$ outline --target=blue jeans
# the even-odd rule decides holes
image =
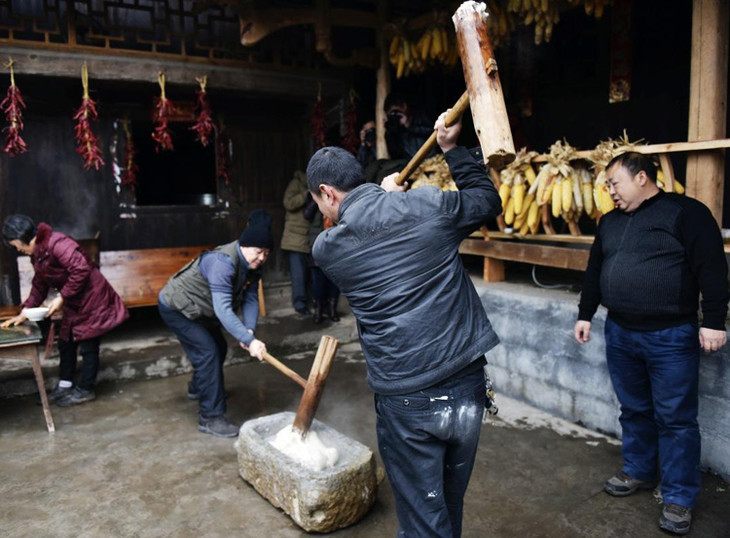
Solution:
[[[620,421],[623,433],[622,453],[624,461],[623,471],[631,476],[646,481],[656,481],[657,469],[661,467],[661,488],[664,502],[694,507],[700,488],[700,461],[701,443],[697,417],[698,413],[699,343],[697,325],[690,323],[662,330],[648,331],[634,331],[623,328],[608,318],[605,327],[606,353],[609,372],[621,407]]]
[[[481,429],[481,421],[485,406],[485,382],[483,369],[479,368],[467,374],[414,393],[399,395],[375,395],[376,427],[379,449],[394,493],[399,524],[399,537],[460,537],[462,525],[463,499],[473,467]]]
[[[158,301],[158,309],[162,318],[177,337],[193,367],[193,378],[188,391],[199,394],[200,415],[205,418],[223,415],[226,410],[223,369],[223,364],[226,357],[227,345],[219,326],[216,322],[205,320],[191,320],[164,303],[160,297]]]
[[[309,278],[308,254],[299,252],[289,251],[289,255],[292,296],[292,304],[296,310],[302,310],[307,308],[307,286]]]

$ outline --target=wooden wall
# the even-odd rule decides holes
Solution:
[[[106,164],[100,171],[83,170],[81,157],[74,152],[72,116],[82,97],[79,80],[24,76],[15,78],[27,102],[23,135],[29,149],[28,153],[13,158],[0,154],[0,220],[13,213],[23,213],[78,238],[91,237],[99,231],[101,250],[116,250],[226,243],[241,233],[250,209],[265,208],[274,216],[273,232],[277,246],[266,267],[265,275],[269,283],[287,279],[288,268],[278,249],[285,214],[281,205],[284,190],[294,171],[305,168],[310,154],[309,117],[312,103],[271,99],[231,91],[218,93],[208,90],[216,116],[223,115],[232,151],[230,185],[219,182],[218,195],[222,202],[215,207],[197,206],[144,206],[124,205],[135,200],[126,190],[120,192],[113,172],[114,146],[123,160],[124,151],[118,151],[123,140],[117,119],[128,115],[133,123],[137,120],[149,121],[153,97],[159,94],[159,87],[149,84],[92,83],[92,97],[100,102],[100,120],[93,128],[101,138]],[[8,249],[1,249],[0,283],[7,296],[8,280],[13,280],[14,260]],[[169,98],[192,101],[195,87],[170,87],[168,93]],[[177,128],[173,135],[193,137],[193,133]]]

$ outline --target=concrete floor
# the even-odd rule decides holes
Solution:
[[[151,380],[101,383],[96,402],[73,408],[53,408],[58,432],[48,435],[34,395],[0,400],[0,535],[7,537],[162,537],[294,537],[306,535],[284,513],[273,507],[238,476],[233,440],[218,439],[197,432],[197,404],[185,398],[188,375]],[[602,482],[620,466],[620,444],[498,395],[501,417],[484,426],[475,469],[466,498],[463,537],[641,537],[666,536],[657,529],[660,507],[650,491],[619,500],[602,493]],[[376,451],[372,396],[365,382],[365,366],[357,343],[346,343],[337,354],[316,418]],[[235,423],[286,410],[295,411],[302,391],[294,383],[267,365],[248,360],[225,369],[229,416]],[[703,489],[695,515],[692,537],[730,537],[730,486],[715,476],[703,475]],[[355,526],[335,532],[333,536],[364,537],[395,536],[397,525],[392,495],[386,478],[379,488],[376,503],[368,515]],[[306,378],[316,348],[309,342],[306,347],[279,348],[279,358]],[[272,343],[305,321],[283,316],[262,326]],[[348,315],[342,325],[353,324]],[[324,334],[334,327],[321,327]]]

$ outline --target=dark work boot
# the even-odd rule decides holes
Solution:
[[[316,324],[320,324],[323,320],[323,307],[322,303],[318,301],[314,301],[313,306],[314,307],[313,322]]]
[[[331,321],[336,322],[340,320],[339,316],[336,309],[338,300],[335,298],[331,298],[328,302],[328,311],[329,317]]]
[[[239,428],[228,421],[228,419],[223,415],[212,417],[199,416],[199,431],[212,435],[216,437],[229,438],[238,436]]]
[[[72,391],[62,398],[57,401],[57,405],[61,407],[67,407],[82,404],[94,400],[96,397],[95,392],[91,389],[84,389],[78,386],[76,386]]]
[[[69,387],[61,387],[58,383],[56,386],[47,396],[49,403],[53,403],[63,398],[72,392],[74,387],[73,386]]]

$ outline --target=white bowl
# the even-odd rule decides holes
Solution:
[[[44,307],[37,307],[33,308],[24,308],[21,313],[26,316],[29,320],[36,322],[45,319],[48,312],[50,308]]]

